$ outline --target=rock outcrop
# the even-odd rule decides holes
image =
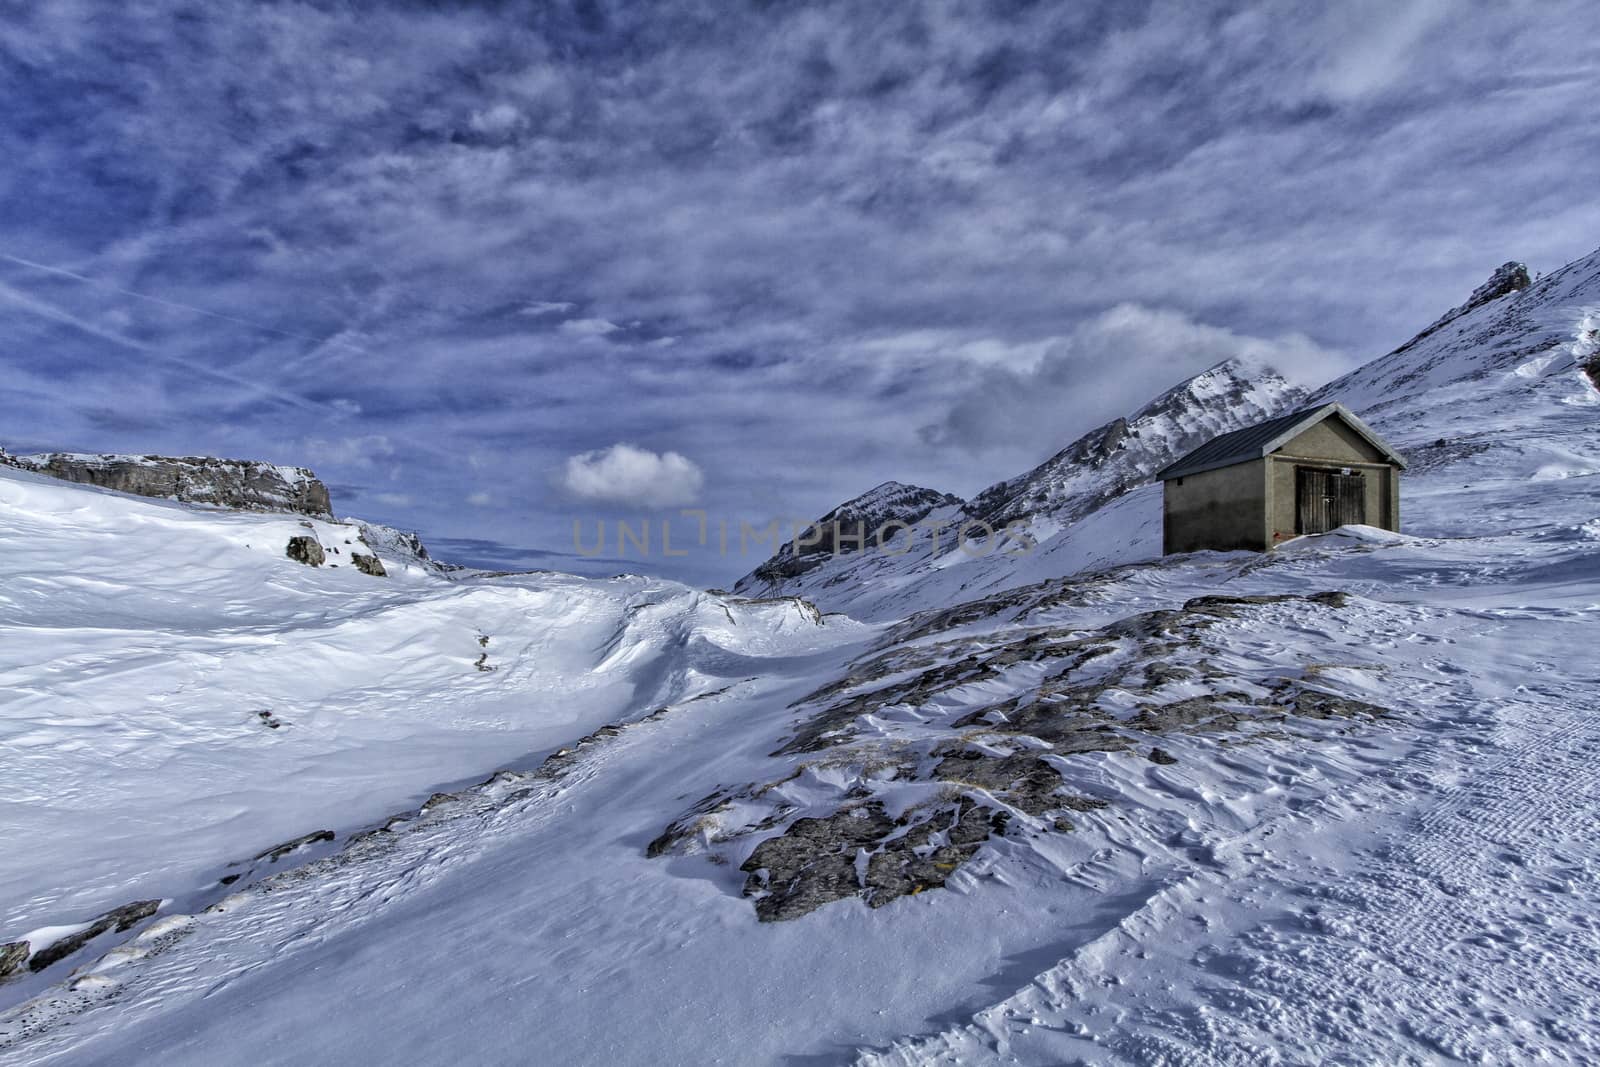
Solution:
[[[68,481],[144,496],[251,511],[288,511],[321,518],[332,518],[331,500],[327,487],[310,470],[255,461],[211,458],[64,453],[12,456],[0,452],[0,462]]]
[[[113,928],[118,932],[125,932],[141,921],[155,914],[161,905],[161,900],[145,900],[130,903],[102,914],[81,930],[58,940],[34,953],[28,963],[29,969],[34,972],[42,970],[76,952],[90,941]]]
[[[386,577],[387,573],[380,559],[377,556],[351,552],[351,563],[362,573],[377,577]]]
[[[0,944],[0,979],[3,979],[20,970],[30,954],[30,944],[26,940]]]
[[[325,562],[326,556],[324,549],[314,536],[296,536],[290,538],[285,552],[289,559],[310,566],[320,566]]]

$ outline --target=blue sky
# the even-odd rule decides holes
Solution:
[[[675,515],[687,503],[735,521],[811,515],[892,477],[966,495],[1039,460],[1084,431],[1236,350],[1264,357],[1312,383],[1395,346],[1513,257],[1546,272],[1600,244],[1600,199],[1594,196],[1600,68],[1590,5],[1571,3],[1265,5],[986,3],[332,3],[3,0],[0,32],[0,442],[15,451],[54,449],[224,454],[312,466],[333,486],[339,511],[420,530],[447,557],[614,573],[624,562],[572,560],[571,521]],[[625,564],[722,585],[757,561],[695,555]]]

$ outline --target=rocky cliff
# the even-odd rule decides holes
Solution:
[[[196,457],[177,457],[64,453],[11,456],[0,450],[0,463],[65,480],[138,495],[252,511],[284,511],[331,519],[331,499],[327,488],[310,470],[255,461]]]

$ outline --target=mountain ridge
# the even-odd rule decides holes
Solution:
[[[309,468],[273,464],[262,461],[203,456],[176,457],[155,455],[53,452],[14,456],[0,449],[0,463],[67,481],[141,496],[248,511],[287,511],[318,518],[333,517],[331,496],[326,485]]]
[[[1119,416],[1089,431],[1025,473],[993,484],[966,502],[952,501],[945,523],[925,536],[906,535],[912,543],[890,537],[887,551],[833,554],[813,550],[803,570],[790,565],[792,554],[779,553],[738,580],[732,588],[742,595],[800,595],[813,599],[826,609],[843,606],[841,591],[856,600],[865,582],[895,589],[949,566],[955,552],[971,552],[966,541],[938,540],[943,529],[980,534],[989,549],[1017,557],[1148,481],[1157,470],[1210,437],[1280,413],[1305,401],[1307,394],[1274,369],[1258,362],[1231,356],[1161,392],[1128,416]],[[831,523],[838,508],[813,523],[813,528]],[[1027,527],[1025,540],[1015,524]]]

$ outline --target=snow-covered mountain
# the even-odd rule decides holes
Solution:
[[[373,536],[387,579],[343,566],[360,526],[149,501],[0,468],[0,745],[11,786],[0,799],[0,1063],[446,1062],[711,1063],[1589,1062],[1600,1055],[1600,859],[1593,637],[1600,598],[1600,353],[1600,252],[1523,287],[1502,287],[1318,394],[1345,401],[1408,455],[1400,535],[1357,527],[1291,541],[1272,553],[1199,553],[1158,558],[1159,487],[1137,484],[1193,418],[1186,402],[1082,448],[1093,474],[1054,459],[991,501],[1065,523],[1018,560],[853,553],[785,578],[848,606],[854,580],[875,622],[818,612],[801,600],[715,596],[654,579],[440,573]],[[975,512],[925,491],[890,487],[856,511],[939,518]],[[287,559],[286,541],[310,536],[329,551],[321,568]],[[1295,404],[1245,387],[1236,404]]]
[[[1305,393],[1272,369],[1231,358],[1171,388],[1128,417],[1120,417],[1082,436],[1029,472],[987,488],[968,503],[934,491],[888,483],[820,518],[805,538],[805,555],[795,557],[793,542],[734,584],[734,591],[747,595],[799,595],[827,610],[845,611],[863,618],[890,618],[960,596],[1021,584],[1049,574],[1146,552],[1149,544],[1065,541],[1059,535],[1149,481],[1155,472],[1205,440],[1293,408],[1305,400]],[[888,518],[924,529],[915,531],[890,530],[881,547],[873,540],[868,551],[833,551],[833,524],[854,534],[860,516],[877,517],[880,511]],[[910,506],[898,516],[876,506],[877,493],[904,494]],[[1028,541],[1004,535],[1009,523],[1026,530]],[[1084,549],[1110,555],[1078,557]],[[869,536],[883,523],[865,523]]]
[[[1226,360],[1168,390],[1129,417],[1119,418],[1090,432],[1026,474],[991,486],[974,498],[967,512],[998,529],[1013,521],[1046,522],[1057,528],[1065,527],[1135,487],[1148,482],[1155,472],[1210,438],[1293,409],[1304,402],[1306,394],[1274,370],[1235,358]]]
[[[749,579],[741,582],[746,590],[756,582],[766,586],[769,591],[777,591],[788,580],[798,577],[826,563],[829,558],[863,550],[862,538],[869,538],[878,530],[897,524],[909,528],[924,520],[936,510],[960,508],[963,503],[957,496],[890,480],[836,507],[793,540],[784,544],[774,556],[759,566]]]

